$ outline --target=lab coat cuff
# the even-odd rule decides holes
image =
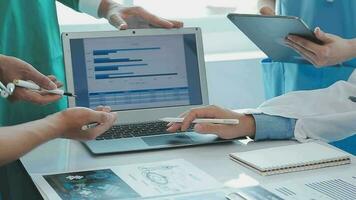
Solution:
[[[79,3],[79,9],[80,11],[88,14],[96,18],[101,18],[98,15],[99,5],[100,7],[101,1],[102,0],[80,0]]]
[[[246,109],[238,109],[233,111],[235,112],[248,115],[255,114],[260,114],[264,113],[262,111],[258,109],[253,109],[250,108]]]

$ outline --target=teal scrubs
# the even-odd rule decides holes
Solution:
[[[306,64],[273,62],[269,59],[265,59],[262,63],[265,93],[266,100],[292,91],[301,90],[310,90],[328,87],[338,80],[347,80],[356,66],[356,59],[347,61],[336,67],[335,66],[318,69],[311,65]],[[280,15],[297,16],[303,19],[310,28],[319,27],[326,32],[338,35],[344,38],[356,38],[356,0],[277,0],[276,5],[276,12]],[[356,135],[331,143],[332,145],[356,155]]]
[[[265,93],[266,100],[292,91],[317,89],[327,87],[339,80],[347,80],[355,67],[356,67],[356,59],[344,63],[337,67],[328,67],[319,69],[309,64],[289,63],[272,62],[271,60],[267,59],[262,62]],[[277,0],[276,5],[276,10],[277,14],[281,15],[296,16],[302,18],[311,29],[319,26],[323,31],[338,35],[344,38],[356,38],[356,0]]]
[[[55,0],[0,0],[0,54],[17,57],[29,63],[42,73],[46,75],[55,75],[57,79],[64,83],[65,79],[62,49],[60,38],[59,24],[58,24]],[[0,97],[0,126],[5,126],[18,124],[42,118],[48,115],[66,108],[67,104],[66,97],[60,100],[45,106],[37,105],[27,102],[18,102],[12,103]],[[58,1],[78,11],[78,0],[60,0]]]
[[[62,50],[55,0],[0,0],[0,54],[17,57],[31,64],[44,74],[48,75],[51,74],[56,76],[60,81],[65,82],[64,68]],[[0,97],[0,126],[11,125],[35,120],[66,108],[68,103],[65,98],[46,106],[35,105],[27,102],[20,102],[12,103]],[[9,199],[13,200],[28,199],[30,200],[41,199],[37,193],[33,193],[33,184],[24,171],[19,160],[7,165],[0,167],[0,199]],[[58,1],[78,11],[78,0],[60,0]]]

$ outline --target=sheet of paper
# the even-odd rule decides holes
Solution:
[[[284,182],[280,182],[272,184],[264,185],[265,188],[284,199],[316,199],[320,200],[343,199],[356,199],[356,168],[348,170],[335,174],[326,174],[323,176],[310,176],[298,179],[289,180]]]
[[[229,194],[227,191],[222,190],[218,190],[216,191],[206,191],[202,192],[192,193],[181,195],[177,195],[165,197],[153,198],[149,198],[149,200],[226,200],[226,195]]]
[[[182,159],[178,159],[174,160],[144,164],[139,164],[115,167],[113,171],[117,174],[136,191],[142,196],[145,197],[161,195],[167,195],[214,189],[215,189],[223,186],[209,175],[191,164]]]
[[[57,200],[64,200],[77,199],[75,200],[88,199],[98,200],[105,199],[133,199],[171,195],[215,189],[224,187],[209,175],[191,164],[182,159],[150,163],[145,163],[121,166],[113,167],[105,169],[97,169],[75,172],[68,172],[56,174],[42,175],[31,175],[34,182],[39,187],[42,194],[44,194],[45,198]]]

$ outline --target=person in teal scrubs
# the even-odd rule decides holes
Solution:
[[[54,75],[60,82],[65,83],[65,76],[61,41],[55,0],[0,0],[0,54],[16,57],[32,65],[43,74],[50,75]],[[67,101],[63,97],[60,101],[43,106],[36,105],[26,102],[17,102],[12,104],[0,98],[0,126],[8,126],[35,120],[42,118],[48,115],[67,108]],[[102,0],[100,6],[97,10],[99,17],[107,18],[109,23],[120,29],[124,29],[131,25],[126,24],[124,20],[132,17],[137,17],[157,27],[170,28],[179,28],[183,23],[172,20],[166,20],[156,16],[139,7],[123,7],[111,0]],[[100,0],[57,0],[65,5],[79,12],[79,5],[80,1],[93,2]]]
[[[65,83],[65,79],[63,58],[59,27],[55,0],[0,0],[0,54],[15,57],[24,61],[30,64],[43,74],[49,75],[53,75],[61,82]],[[106,18],[110,24],[120,29],[131,27],[130,24],[126,24],[125,20],[131,18],[138,18],[156,27],[171,28],[178,28],[182,26],[181,22],[170,20],[166,20],[156,16],[139,7],[123,7],[114,1],[110,0],[102,0],[100,6],[97,10],[98,17]],[[63,98],[59,101],[43,106],[33,104],[25,102],[20,102],[10,103],[0,97],[0,126],[7,126],[14,125],[42,118],[48,115],[62,110],[67,107],[67,100]],[[20,162],[16,161],[0,168],[0,198],[13,200],[22,199],[38,199],[29,189],[34,188],[28,184],[32,181],[24,181],[24,173]],[[94,0],[57,0],[78,12],[80,3],[96,2]]]
[[[283,15],[300,17],[312,30],[318,26],[324,31],[348,39],[356,37],[356,0],[350,0],[276,0],[260,0],[259,5],[261,14],[268,15]],[[356,59],[351,60],[340,64],[336,66],[331,66],[320,68],[310,64],[274,62],[269,59],[265,59],[262,63],[263,76],[264,80],[265,97],[268,99],[293,91],[300,90],[307,90],[323,88],[327,87],[339,80],[347,80],[356,66]]]
[[[293,91],[300,90],[309,90],[323,88],[327,87],[339,80],[347,80],[356,66],[356,59],[349,59],[343,62],[337,64],[333,63],[329,63],[323,58],[327,59],[326,52],[322,50],[318,50],[319,46],[311,42],[305,41],[301,42],[301,38],[289,38],[287,43],[290,43],[291,47],[313,64],[288,63],[274,62],[269,59],[262,60],[262,66],[264,82],[265,96],[268,99]],[[259,0],[259,9],[261,14],[266,15],[280,15],[295,16],[300,17],[312,30],[319,26],[324,32],[333,34],[342,38],[350,39],[356,37],[356,0],[293,0]],[[330,143],[333,145],[356,155],[356,135],[344,139]],[[312,44],[316,46],[314,51],[309,48]],[[321,32],[318,27],[315,31],[316,35]],[[311,58],[307,54],[315,56],[315,58]],[[330,66],[324,66],[329,64],[335,64]],[[325,41],[329,40],[325,37]],[[299,40],[299,44],[296,40],[295,39]]]

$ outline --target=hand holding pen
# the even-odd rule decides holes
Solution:
[[[16,86],[24,88],[33,90],[34,91],[44,92],[47,93],[61,95],[72,97],[76,97],[77,96],[73,94],[60,89],[47,90],[42,88],[36,84],[32,82],[28,81],[18,80],[14,80],[13,82],[15,85]]]
[[[0,55],[0,81],[5,85],[12,83],[14,79],[23,80],[30,80],[40,87],[49,90],[58,89],[63,84],[56,80],[56,77],[51,75],[50,76],[46,76],[42,74],[31,65],[17,58],[9,56]],[[41,92],[35,91],[20,87],[16,87],[14,91],[7,97],[11,101],[26,101],[38,104],[47,104],[58,100],[63,96]]]

